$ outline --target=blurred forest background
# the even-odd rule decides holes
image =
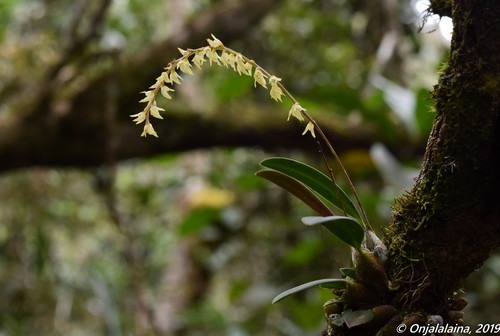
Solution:
[[[302,226],[298,218],[311,214],[309,209],[254,174],[261,160],[270,156],[295,157],[324,170],[316,142],[300,134],[304,125],[285,121],[291,102],[275,103],[264,88],[253,89],[253,79],[208,65],[176,87],[175,100],[158,102],[167,110],[165,120],[154,123],[160,138],[139,138],[142,128],[133,124],[129,115],[140,111],[142,94],[178,52],[177,48],[202,47],[212,32],[228,46],[245,54],[277,76],[328,132],[360,194],[373,226],[380,232],[389,219],[393,198],[410,187],[419,167],[433,119],[429,92],[439,76],[439,68],[446,59],[452,23],[425,15],[426,2],[406,0],[169,0],[155,2],[138,0],[0,0],[0,335],[319,335],[324,324],[322,304],[330,298],[328,290],[312,289],[272,306],[271,299],[282,290],[312,280],[337,276],[337,269],[349,265],[348,249],[328,233]],[[495,254],[464,285],[469,303],[464,320],[466,325],[500,322],[500,254]]]

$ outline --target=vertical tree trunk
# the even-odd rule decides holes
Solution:
[[[500,136],[499,120],[500,92],[500,0],[448,0],[434,2],[430,9],[439,8],[442,14],[451,12],[454,24],[454,31],[448,63],[434,89],[436,116],[420,173],[412,190],[397,200],[391,224],[386,233],[389,256],[386,268],[393,285],[399,286],[391,303],[403,311],[421,312],[425,314],[441,314],[446,319],[453,307],[451,298],[469,274],[480,267],[494,248],[500,246],[500,166],[499,162]]]
[[[386,231],[385,242],[388,248],[388,257],[384,267],[390,279],[390,289],[383,296],[375,297],[376,292],[370,291],[370,281],[365,281],[366,288],[355,291],[353,284],[343,292],[342,300],[329,302],[325,309],[329,323],[322,335],[378,335],[417,335],[430,334],[425,330],[414,330],[415,323],[426,326],[433,320],[441,325],[455,326],[460,324],[465,301],[455,299],[455,293],[469,274],[480,267],[494,249],[500,246],[500,120],[500,0],[432,0],[430,11],[442,15],[451,15],[454,23],[454,31],[448,63],[441,74],[433,93],[436,114],[420,173],[411,191],[397,199],[390,226]],[[435,333],[441,335],[453,335],[456,330]],[[346,303],[349,309],[359,309],[354,312],[345,310]],[[365,317],[370,323],[362,323]],[[344,310],[340,316],[339,307]]]

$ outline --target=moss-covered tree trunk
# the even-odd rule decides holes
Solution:
[[[455,27],[448,64],[434,90],[436,116],[419,177],[410,193],[399,198],[387,238],[390,253],[387,268],[392,280],[401,286],[395,304],[410,310],[414,309],[435,312],[446,309],[450,295],[459,287],[466,276],[481,266],[492,250],[500,244],[500,221],[499,204],[500,168],[499,164],[500,144],[499,112],[500,106],[500,2],[496,0],[454,0],[452,6],[452,14]]]
[[[388,257],[385,268],[390,280],[391,290],[375,303],[361,308],[366,310],[378,305],[381,311],[388,313],[377,326],[375,319],[369,325],[348,328],[346,324],[340,328],[336,327],[333,318],[329,318],[330,325],[323,333],[329,335],[419,335],[425,332],[410,333],[410,326],[415,324],[426,325],[433,320],[442,325],[460,325],[465,301],[456,297],[454,293],[461,287],[465,278],[472,272],[480,267],[494,249],[500,246],[500,135],[499,113],[500,109],[500,0],[434,0],[429,11],[442,15],[451,15],[454,23],[454,31],[448,63],[441,74],[433,93],[436,114],[420,173],[411,191],[397,199],[391,223],[386,232],[385,242],[388,248]],[[445,332],[438,335],[452,335]]]
[[[469,274],[479,268],[493,250],[500,245],[500,127],[499,122],[500,100],[500,0],[449,0],[436,2],[433,6],[443,14],[451,13],[454,24],[454,31],[448,63],[434,89],[436,116],[420,173],[412,190],[398,199],[386,239],[389,249],[389,257],[386,267],[393,284],[399,287],[391,303],[403,311],[442,315],[446,321],[449,311],[457,309],[450,299]]]

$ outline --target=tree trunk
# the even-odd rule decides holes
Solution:
[[[397,199],[390,225],[386,231],[385,242],[388,248],[388,256],[384,268],[390,280],[389,289],[381,293],[373,291],[374,277],[364,283],[364,292],[348,289],[341,291],[343,300],[329,302],[325,309],[329,323],[323,335],[422,335],[428,331],[410,331],[412,325],[428,326],[434,321],[441,325],[457,326],[463,323],[461,310],[465,307],[466,301],[456,296],[466,277],[480,267],[494,249],[500,246],[500,158],[500,127],[499,123],[500,89],[500,0],[435,0],[429,9],[441,15],[453,15],[454,31],[448,63],[444,69],[433,92],[436,114],[420,173],[411,191]],[[369,322],[349,328],[347,322],[358,323],[346,310],[346,304],[349,309],[359,309],[356,319],[374,315]],[[352,299],[354,293],[364,299],[371,293],[370,302]],[[439,335],[453,335],[456,330],[435,333]]]
[[[455,27],[448,64],[435,87],[436,116],[419,177],[410,193],[399,198],[393,214],[393,221],[387,232],[387,242],[389,246],[389,259],[386,267],[393,282],[401,286],[394,303],[405,310],[421,310],[427,313],[440,313],[448,309],[450,296],[459,288],[466,276],[481,266],[494,248],[500,246],[500,221],[498,189],[500,185],[499,162],[500,53],[500,1],[454,0],[452,10]]]
[[[448,63],[434,89],[436,115],[420,173],[412,190],[398,199],[393,214],[392,222],[386,233],[389,256],[386,268],[393,285],[400,286],[391,303],[400,310],[442,315],[446,319],[453,307],[453,293],[460,288],[465,278],[482,265],[493,249],[500,245],[500,217],[499,206],[500,168],[498,155],[500,147],[499,119],[500,91],[500,2],[496,0],[454,0],[451,9],[453,21],[455,26]],[[433,5],[446,11],[443,4],[452,1],[439,1]]]

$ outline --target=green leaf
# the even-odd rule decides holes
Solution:
[[[320,279],[303,284],[285,291],[281,293],[274,298],[272,302],[273,304],[283,299],[288,296],[304,290],[315,286],[320,285],[327,288],[344,289],[346,288],[346,279]]]
[[[361,244],[364,238],[364,230],[357,220],[350,217],[338,216],[322,217],[312,216],[310,217],[304,217],[301,219],[304,224],[310,226],[320,224],[322,225],[340,239],[349,245],[360,250]]]
[[[341,326],[345,323],[348,328],[351,328],[368,323],[374,318],[374,313],[370,310],[359,310],[353,311],[349,309],[340,316],[333,321],[333,324]]]
[[[340,196],[340,200],[336,192],[331,179],[317,169],[298,161],[286,158],[276,158],[270,158],[263,160],[260,164],[265,167],[279,171],[299,181],[340,209],[345,208],[347,214],[363,222],[360,215],[345,192],[337,185]]]
[[[356,272],[354,268],[340,268],[340,271],[345,275],[355,280],[356,278]]]
[[[332,216],[333,212],[309,189],[302,183],[291,177],[285,174],[278,171],[265,169],[257,172],[256,175],[264,178],[270,181],[284,189],[292,194],[302,201],[314,210],[321,216]]]

